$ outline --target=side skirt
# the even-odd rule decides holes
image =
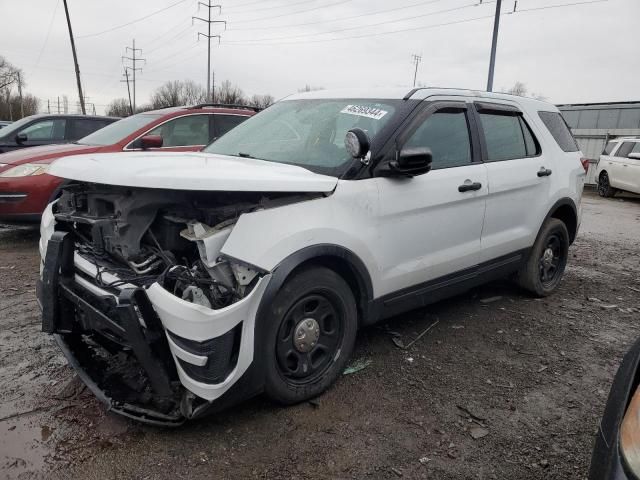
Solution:
[[[367,324],[371,324],[383,319],[387,318],[418,308],[425,306],[446,298],[456,295],[476,286],[498,279],[503,278],[517,271],[524,263],[528,257],[529,249],[524,249],[466,269],[388,294],[376,299],[371,302],[370,313]]]

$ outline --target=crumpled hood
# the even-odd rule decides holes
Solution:
[[[27,162],[36,162],[49,163],[63,156],[92,153],[101,147],[75,144],[56,144],[54,145],[47,145],[23,148],[0,154],[0,163],[15,165]]]
[[[97,154],[74,156],[57,160],[51,167],[48,173],[63,178],[95,183],[123,186],[180,190],[225,191],[314,192],[332,192],[337,183],[338,178],[314,173],[302,167],[253,159],[202,153],[168,152],[156,153],[132,152],[128,153]]]

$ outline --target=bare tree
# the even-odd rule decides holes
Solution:
[[[26,85],[22,71],[7,61],[4,57],[0,56],[0,118],[3,119],[15,120],[37,113],[39,105],[38,99],[32,95],[25,93],[23,89]],[[14,87],[16,88],[17,94],[14,93]]]
[[[111,116],[122,117],[126,117],[131,115],[131,111],[130,106],[128,99],[124,98],[118,98],[111,101],[107,107],[106,111],[106,115]]]
[[[517,81],[511,88],[507,90],[502,92],[510,94],[524,97],[528,97],[543,101],[546,100],[546,97],[532,92],[528,95],[528,88],[523,82]]]
[[[176,80],[174,81],[169,81],[160,86],[152,95],[151,100],[151,104],[152,108],[162,108],[178,106],[191,105],[202,103],[206,100],[206,91],[202,86],[197,84],[191,80],[182,81]]]
[[[255,107],[262,109],[266,108],[271,105],[275,102],[275,98],[271,95],[265,94],[267,95],[262,95],[254,94],[249,101],[249,105]]]
[[[232,105],[237,104],[244,104],[248,102],[241,88],[232,84],[230,81],[226,80],[222,82],[221,86],[216,89],[215,92],[214,102],[217,103]]]

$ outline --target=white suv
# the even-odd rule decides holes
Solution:
[[[619,138],[608,142],[598,162],[595,175],[598,185],[598,193],[604,197],[611,197],[619,190],[640,194],[640,138]]]
[[[288,97],[238,126],[199,153],[159,154],[108,154],[60,159],[51,168],[51,173],[70,180],[59,201],[46,209],[41,228],[42,279],[37,290],[43,310],[43,330],[52,333],[84,381],[112,410],[151,423],[178,423],[261,392],[286,405],[319,395],[337,379],[351,355],[358,328],[451,295],[490,280],[513,275],[524,288],[541,297],[557,289],[567,261],[567,251],[578,230],[585,166],[571,133],[554,105],[515,96],[461,90],[428,88],[415,90],[319,91]]]

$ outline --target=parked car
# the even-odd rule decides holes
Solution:
[[[0,129],[1,129],[11,124],[13,122],[9,121],[0,121]]]
[[[640,138],[619,138],[608,142],[597,164],[595,176],[598,183],[598,192],[600,196],[607,197],[613,197],[617,191],[625,191],[633,193],[640,194]]]
[[[8,152],[29,147],[73,142],[94,132],[120,119],[113,117],[65,114],[41,114],[29,116],[5,126],[0,132],[0,153]]]
[[[197,105],[192,107],[178,107],[142,113],[123,119],[70,144],[41,146],[0,155],[0,220],[7,222],[38,222],[42,212],[48,203],[59,194],[62,180],[47,173],[51,163],[57,159],[67,156],[98,153],[154,150],[163,152],[196,151],[255,113],[255,109],[247,107]]]
[[[589,476],[590,480],[634,480],[640,478],[640,391],[639,387],[640,379],[640,339],[630,349],[625,356],[615,376],[595,440],[595,445],[592,456]]]
[[[317,397],[338,379],[352,352],[358,328],[454,294],[493,279],[515,275],[520,285],[539,297],[557,290],[580,222],[580,204],[587,164],[555,105],[511,95],[429,88],[312,92],[290,96],[248,120],[198,153],[93,155],[61,159],[52,166],[51,173],[70,180],[58,202],[46,208],[41,225],[42,278],[37,288],[43,311],[43,331],[54,334],[63,352],[93,392],[114,411],[150,423],[177,424],[261,392],[286,405]]]

